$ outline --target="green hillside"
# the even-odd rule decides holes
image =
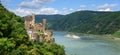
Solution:
[[[65,16],[60,20],[62,21],[56,21],[58,22],[58,26],[57,24],[56,28],[53,29],[57,30],[63,30],[75,32],[85,33],[96,34],[112,34],[116,32],[116,31],[120,29],[120,12],[105,12],[91,11],[77,11],[79,12],[72,13]]]
[[[51,44],[45,44],[41,42],[33,42],[28,39],[28,36],[24,27],[24,20],[20,17],[9,11],[2,6],[2,4],[0,4],[0,55],[63,55],[65,54],[64,47],[56,44],[55,43]]]
[[[55,19],[59,19],[59,18],[64,16],[65,15],[56,14],[54,15],[35,15],[36,22],[42,22],[42,19],[47,19],[49,23],[50,22],[51,22],[55,20]]]
[[[53,29],[53,26],[57,26],[53,24],[56,24],[56,21],[59,21],[60,18],[64,17],[64,15],[56,14],[53,15],[35,15],[35,19],[37,23],[42,22],[43,19],[47,19],[47,28],[49,29]]]
[[[98,35],[103,34],[101,35],[106,34],[112,34],[120,36],[118,35],[120,35],[118,30],[120,29],[120,13],[119,11],[113,12],[108,12],[94,11],[78,11],[70,14],[68,14],[64,16],[60,16],[59,19],[55,20],[57,19],[52,19],[56,21],[51,21],[49,22],[54,22],[50,27],[51,29],[59,31],[68,31],[81,33],[96,34],[100,34]],[[115,33],[116,32],[118,33]]]

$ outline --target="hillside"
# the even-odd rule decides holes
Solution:
[[[0,55],[63,55],[65,54],[64,47],[56,44],[56,43],[51,44],[51,46],[49,43],[49,45],[42,42],[33,42],[29,40],[28,36],[24,27],[24,20],[19,16],[18,16],[4,8],[1,3],[0,5]]]
[[[62,16],[58,17],[60,18],[56,20],[56,19],[51,20],[51,21],[49,22],[53,24],[49,27],[47,28],[50,28],[54,30],[61,31],[68,31],[81,33],[96,34],[114,34],[116,31],[119,32],[118,30],[120,29],[120,13],[119,11],[113,12],[108,12],[94,11],[78,11],[76,12]],[[117,34],[119,34],[118,32]],[[53,21],[54,20],[56,21]],[[53,22],[55,23],[52,23]]]
[[[43,19],[47,19],[47,28],[52,29],[53,27],[57,20],[58,22],[60,18],[64,17],[64,15],[56,14],[53,15],[35,15],[35,19],[37,23],[42,22]]]
[[[60,20],[62,21],[56,21],[58,22],[58,26],[57,24],[56,28],[53,29],[57,30],[63,30],[75,32],[85,33],[96,34],[112,34],[116,32],[116,31],[120,29],[120,12],[105,12],[91,11],[77,11],[79,12],[72,13],[65,16]]]
[[[43,20],[44,18],[48,20],[48,22],[50,22],[56,19],[60,19],[59,18],[64,16],[65,15],[56,14],[54,15],[37,15],[35,16],[36,20],[36,22],[42,22],[42,18]]]

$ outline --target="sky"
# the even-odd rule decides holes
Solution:
[[[120,0],[3,0],[1,1],[4,6],[5,7],[10,11],[11,11],[20,16],[24,16],[29,15],[32,13],[37,14],[45,14],[49,15],[56,14],[62,14],[64,15],[69,14],[73,12],[84,10],[100,11],[120,11]]]

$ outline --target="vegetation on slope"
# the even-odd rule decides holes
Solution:
[[[55,19],[59,19],[59,18],[64,16],[65,15],[56,14],[54,15],[35,15],[36,22],[39,22],[37,23],[42,22],[42,19],[47,19],[49,23],[50,22],[51,22],[55,20]]]
[[[39,23],[40,21],[41,23],[44,18],[47,19],[47,28],[49,29],[53,29],[53,27],[57,25],[54,24],[58,23],[55,21],[59,21],[60,18],[64,16],[65,15],[56,14],[54,15],[37,15],[35,16],[36,22],[38,22]]]
[[[119,30],[120,28],[120,12],[103,12],[89,11],[80,11],[70,14],[67,15],[62,18],[60,22],[58,21],[57,20],[58,24],[56,27],[58,27],[54,29],[59,30],[65,30],[75,32],[85,33],[94,34],[112,34]]]
[[[105,34],[114,34],[116,36],[120,36],[119,34],[120,34],[118,30],[120,29],[120,13],[119,11],[115,12],[107,12],[93,11],[78,11],[64,16],[59,17],[59,19],[53,19],[57,21],[49,21],[51,22],[55,22],[51,24],[54,24],[52,25],[51,26],[51,27],[53,30],[66,31],[76,32],[81,33],[96,34],[102,35]]]
[[[18,16],[11,12],[10,12],[1,5],[3,4],[0,4],[0,55],[63,55],[65,54],[64,47],[56,44],[54,43],[50,45],[47,45],[43,43],[39,42],[33,42],[28,39],[28,36],[24,27],[24,20],[22,20],[22,18]]]

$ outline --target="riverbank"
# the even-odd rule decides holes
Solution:
[[[120,37],[118,37],[111,35],[103,35],[104,37],[115,40],[119,40],[120,42]]]
[[[70,33],[77,35],[88,36],[92,36],[100,38],[110,39],[120,41],[120,37],[119,37],[112,35],[101,35],[89,34],[81,33],[71,32],[67,32]]]

